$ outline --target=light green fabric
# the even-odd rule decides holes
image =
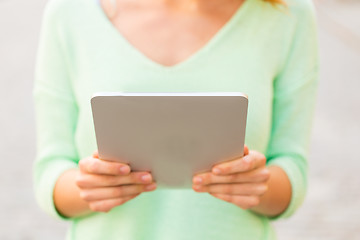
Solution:
[[[90,98],[94,92],[230,92],[239,91],[249,94],[249,107],[246,143],[250,148],[262,152],[267,156],[268,164],[282,167],[288,173],[292,186],[292,200],[287,210],[276,218],[289,217],[302,204],[307,186],[307,158],[312,118],[315,104],[318,68],[317,37],[313,6],[310,0],[288,0],[288,8],[275,7],[261,0],[247,0],[231,19],[207,44],[188,59],[172,67],[163,66],[149,59],[123,38],[112,25],[94,0],[49,0],[45,11],[37,60],[34,90],[37,130],[37,154],[34,166],[34,181],[36,196],[40,206],[52,216],[64,219],[55,209],[52,196],[54,186],[57,179],[66,169],[76,168],[79,159],[89,156],[96,148],[96,143],[91,113]],[[72,223],[67,239],[123,239],[127,240],[140,239],[173,240],[214,239],[231,240],[238,239],[255,240],[276,238],[269,218],[257,215],[204,193],[199,194],[190,189],[179,190],[159,189],[153,192],[145,193],[121,206],[115,208],[108,213],[95,213],[87,217],[70,219]]]

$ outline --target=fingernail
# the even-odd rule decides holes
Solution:
[[[201,186],[199,185],[194,185],[193,188],[195,190],[200,190]]]
[[[120,172],[123,173],[128,173],[129,172],[129,168],[127,166],[124,166],[120,167]]]
[[[156,184],[152,183],[154,184],[147,185],[145,188],[145,190],[149,191],[150,190],[154,190],[156,188]]]
[[[222,173],[220,172],[222,171],[218,168],[214,168],[213,171],[213,173],[218,174]]]
[[[202,178],[200,177],[195,177],[194,179],[194,183],[198,184],[202,183]]]
[[[144,182],[150,182],[151,180],[151,176],[148,174],[141,176],[141,180]]]

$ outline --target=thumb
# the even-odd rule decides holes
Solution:
[[[248,155],[249,153],[249,149],[245,144],[244,146],[244,156]]]
[[[98,150],[95,150],[92,156],[94,158],[99,158]]]

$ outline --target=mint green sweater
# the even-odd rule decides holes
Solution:
[[[119,239],[130,240],[141,239],[168,240],[203,239],[228,240],[243,239],[247,240],[276,239],[270,219],[213,197],[206,193],[197,193],[190,189],[181,190],[161,189],[146,193],[106,213],[95,213],[82,218],[66,219],[55,210],[53,199],[53,189],[58,177],[66,170],[78,167],[79,160],[92,154],[96,146],[90,102],[93,92],[230,92],[239,91],[249,95],[248,124],[246,134],[246,144],[252,149],[264,153],[267,158],[267,164],[280,166],[287,173],[292,185],[292,198],[289,207],[278,218],[291,216],[302,203],[307,187],[307,158],[312,120],[316,95],[318,68],[317,37],[313,6],[310,0],[288,0],[288,8],[277,8],[261,0],[247,0],[220,31],[203,47],[186,60],[174,66],[167,67],[150,60],[133,46],[115,29],[94,0],[50,0],[46,6],[37,58],[35,82],[33,93],[36,113],[37,133],[37,154],[34,166],[34,183],[37,201],[41,207],[52,216],[71,221],[71,227],[68,232],[68,239]]]

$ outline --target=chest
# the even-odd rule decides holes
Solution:
[[[242,1],[233,1],[229,4],[222,4],[222,8],[211,8],[204,10],[186,8],[187,6],[180,6],[174,7],[157,4],[147,4],[134,5],[134,3],[127,3],[126,1],[118,0],[116,6],[115,12],[110,12],[105,0],[103,4],[103,9],[108,16],[109,20],[116,29],[118,33],[136,49],[141,53],[153,61],[165,66],[171,66],[186,60],[186,59],[195,54],[217,35],[217,34],[226,24],[241,6]]]
[[[185,20],[181,23],[175,20],[165,24],[164,18],[144,12],[144,21],[140,21],[138,17],[132,16],[130,11],[121,17],[132,23],[114,28],[117,23],[122,24],[126,20],[114,19],[111,25],[98,8],[94,8],[92,13],[95,17],[89,22],[88,18],[80,19],[78,25],[72,26],[73,30],[68,37],[83,36],[70,43],[74,50],[71,54],[71,60],[73,85],[80,112],[77,133],[77,141],[79,145],[88,144],[78,149],[81,156],[86,156],[96,145],[95,138],[93,134],[93,125],[89,100],[94,92],[245,92],[249,97],[248,123],[246,137],[247,146],[261,150],[266,148],[271,122],[272,82],[278,61],[273,53],[278,51],[283,46],[271,44],[270,48],[265,34],[258,30],[255,36],[251,28],[240,27],[244,18],[238,17],[220,35],[207,37],[212,38],[201,51],[197,49],[195,55],[190,60],[182,59],[186,54],[195,54],[190,49],[196,43],[200,43],[201,35],[197,31],[201,31],[201,26],[193,26]],[[176,30],[173,24],[181,24],[176,28],[183,31]],[[177,65],[173,67],[164,67],[160,65],[167,65]],[[133,47],[125,43],[123,36]],[[192,44],[183,44],[187,40]],[[153,61],[144,58],[144,54]]]

